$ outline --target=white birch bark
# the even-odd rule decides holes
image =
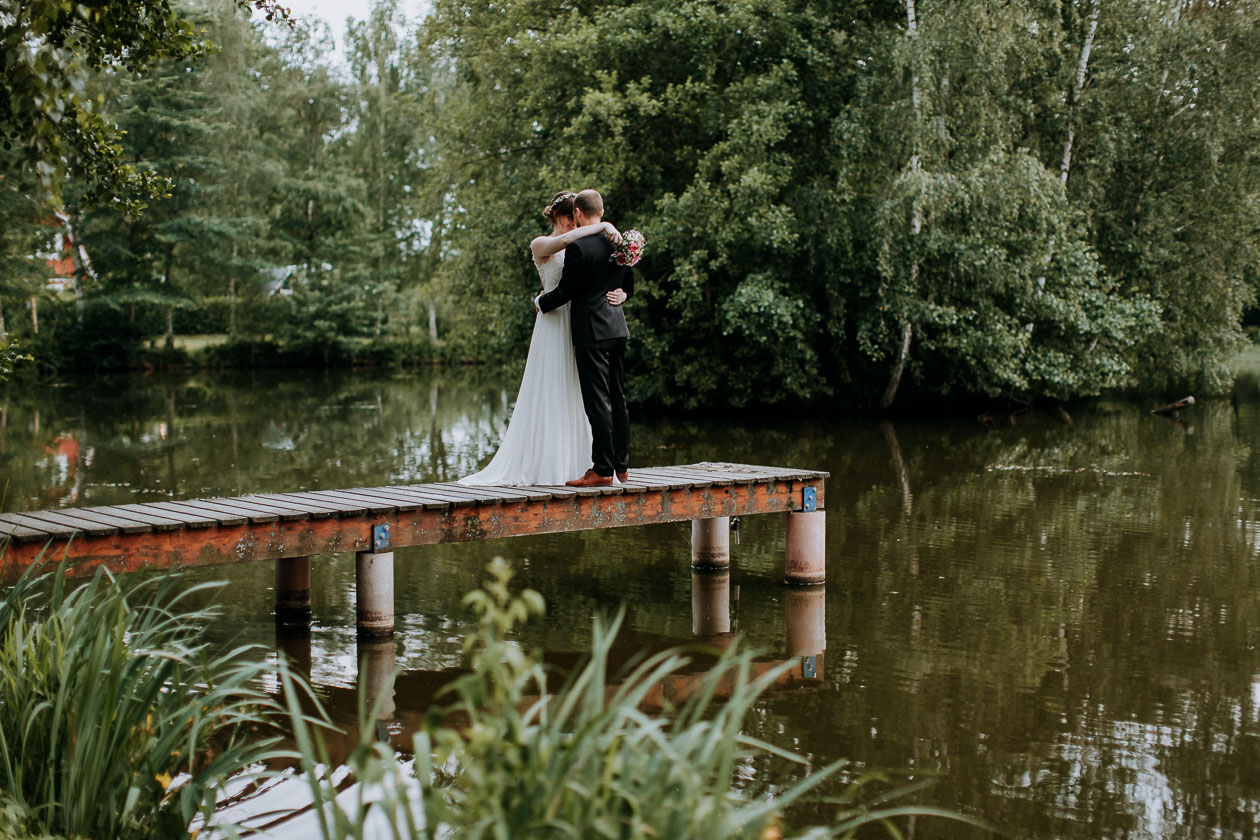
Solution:
[[[1081,52],[1072,86],[1069,92],[1067,128],[1060,165],[1060,183],[1066,189],[1070,173],[1079,107],[1100,15],[1100,0],[1092,0],[1092,6],[1085,40]],[[1043,293],[1046,281],[1043,266],[1043,274],[1037,278],[1035,297],[1039,300]],[[1053,236],[1048,242],[1044,265],[1048,267],[1057,241]],[[1034,323],[1030,321],[1025,326],[1025,330],[1030,336],[1034,328]]]
[[[907,16],[907,30],[911,43],[911,96],[914,118],[914,137],[910,163],[912,173],[917,176],[922,170],[920,147],[923,121],[919,71],[917,37],[918,33],[915,0],[904,0]],[[908,357],[913,337],[913,327],[908,318],[903,315],[901,341],[891,374],[880,403],[882,409],[888,409],[895,399]],[[922,230],[922,213],[917,203],[911,217],[911,235],[917,236]],[[913,291],[917,283],[919,268],[917,262],[911,266],[908,285],[908,290]]]
[[[1069,100],[1068,121],[1067,133],[1064,143],[1062,159],[1060,165],[1060,176],[1061,184],[1066,187],[1070,173],[1077,118],[1089,61],[1098,25],[1100,12],[1100,0],[1093,0],[1086,37],[1081,52]]]
[[[73,268],[72,273],[72,284],[75,297],[76,319],[78,324],[82,325],[84,321],[85,305],[85,298],[84,281],[90,271],[86,256],[86,251],[81,242],[78,235],[78,211],[71,211],[62,217],[70,243]]]

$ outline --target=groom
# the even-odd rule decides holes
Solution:
[[[628,298],[633,292],[632,271],[611,261],[612,245],[602,233],[585,237],[566,247],[562,276],[556,288],[536,299],[539,310],[547,313],[571,301],[571,330],[584,408],[591,425],[593,466],[582,477],[566,482],[568,486],[585,487],[610,486],[614,472],[621,482],[628,478],[629,417],[624,394],[624,357],[628,330],[621,307],[611,303],[605,294],[621,288]],[[604,211],[602,197],[597,191],[589,189],[578,193],[574,202],[574,219],[578,227],[601,222]]]

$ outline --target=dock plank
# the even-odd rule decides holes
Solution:
[[[517,499],[542,500],[550,498],[552,494],[548,491],[531,489],[523,486],[507,485],[464,485],[453,482],[444,482],[431,485],[436,488],[472,491],[477,491],[480,497],[488,494],[492,495],[497,499]]]
[[[279,520],[279,513],[269,507],[252,502],[248,502],[239,497],[231,498],[201,499],[194,500],[199,506],[214,506],[236,512],[248,518],[249,521],[257,523],[273,523]]]
[[[416,493],[423,493],[431,497],[445,500],[448,507],[475,506],[478,502],[478,494],[448,490],[434,485],[408,485],[401,489]]]
[[[710,475],[699,475],[693,480],[685,476],[672,471],[668,468],[652,468],[654,469],[638,471],[643,477],[664,482],[669,488],[685,488],[690,487],[703,488],[712,486],[715,482],[714,477]]]
[[[220,526],[233,526],[245,524],[250,521],[248,516],[237,508],[231,507],[212,501],[201,499],[166,503],[191,512],[213,517]]]
[[[333,513],[338,517],[344,517],[368,515],[372,514],[372,508],[378,506],[375,502],[338,497],[332,497],[316,494],[320,491],[304,491],[296,493],[285,493],[284,497],[295,502],[308,502]]]
[[[519,500],[529,500],[550,498],[551,494],[543,494],[528,491],[518,487],[496,486],[461,485],[456,483],[438,483],[430,485],[436,490],[453,494],[460,494],[473,498],[480,504]]]
[[[64,538],[67,534],[67,527],[63,526],[50,524],[42,520],[15,513],[0,515],[0,532],[22,541],[47,540],[53,538]],[[71,529],[70,534],[75,533]],[[111,533],[117,533],[116,529]]]
[[[377,498],[350,490],[338,490],[334,491],[311,491],[311,495],[323,498],[327,498],[331,501],[346,502],[362,505],[365,512],[375,515],[392,513],[396,510],[395,506],[387,503]]]
[[[397,486],[386,487],[368,488],[375,491],[387,492],[393,495],[413,500],[422,510],[432,510],[447,509],[452,506],[452,499],[430,492],[424,492],[407,487]]]
[[[32,518],[45,520],[51,524],[64,525],[94,536],[102,536],[120,533],[128,534],[152,532],[152,526],[135,520],[100,513],[90,508],[67,509],[38,511],[28,511],[25,515]]]
[[[423,502],[396,492],[392,492],[387,488],[380,489],[366,488],[355,488],[356,495],[378,500],[383,504],[391,505],[391,510],[404,513],[423,509]]]
[[[311,512],[295,505],[267,499],[259,496],[245,496],[243,497],[236,497],[236,501],[253,509],[258,509],[276,514],[281,521],[300,521],[311,518]]]
[[[191,510],[182,503],[166,501],[168,502],[147,502],[142,504],[146,507],[151,508],[157,511],[161,511],[173,517],[184,517],[186,521],[186,527],[197,529],[216,526],[220,524],[220,520],[216,516],[209,512],[198,510]]]
[[[169,520],[177,521],[184,527],[198,528],[211,526],[217,524],[215,521],[201,515],[191,514],[176,508],[161,507],[162,503],[136,503],[113,506],[119,511],[129,511],[133,510],[142,513],[164,517]]]
[[[326,503],[317,503],[312,501],[295,498],[298,494],[288,493],[284,494],[256,494],[242,498],[250,500],[258,500],[286,507],[291,510],[307,512],[312,519],[325,519],[337,516],[341,512],[338,508]]]
[[[186,523],[172,516],[154,511],[147,511],[136,505],[128,505],[126,506],[105,506],[91,508],[93,512],[109,515],[115,515],[147,524],[160,531],[175,530],[184,527]]]

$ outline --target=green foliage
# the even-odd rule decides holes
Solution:
[[[537,232],[536,207],[554,188],[593,186],[604,192],[611,221],[645,230],[654,248],[639,272],[642,293],[626,307],[632,323],[632,390],[639,399],[691,406],[809,401],[840,393],[869,402],[903,366],[916,392],[1067,398],[1119,387],[1180,381],[1215,390],[1239,339],[1239,316],[1253,294],[1247,271],[1256,261],[1250,218],[1260,186],[1254,111],[1260,83],[1240,66],[1260,31],[1260,13],[1251,5],[1129,2],[1105,5],[1096,35],[1090,32],[1088,3],[981,0],[967,5],[919,0],[912,30],[904,3],[861,3],[825,8],[776,0],[594,2],[560,15],[538,1],[499,6],[442,0],[424,29],[428,45],[456,71],[443,152],[455,201],[468,214],[452,229],[451,279],[472,300],[469,322],[494,324],[486,337],[504,348],[522,343],[531,270],[506,243],[526,241]],[[1082,90],[1075,76],[1086,56]]]
[[[843,761],[810,772],[806,758],[743,734],[743,720],[783,668],[752,678],[750,654],[734,648],[724,653],[682,702],[661,718],[640,711],[647,696],[689,664],[688,652],[676,649],[649,657],[609,682],[607,657],[623,618],[595,621],[590,659],[552,696],[539,658],[510,639],[515,627],[544,609],[541,596],[529,589],[513,595],[511,567],[499,558],[489,565],[490,580],[463,600],[478,615],[478,629],[465,639],[470,671],[453,685],[454,700],[415,739],[412,775],[385,744],[373,742],[368,733],[349,761],[358,789],[352,805],[337,799],[338,787],[318,769],[329,764],[320,739],[293,699],[289,706],[325,840],[385,836],[396,838],[493,837],[749,838],[780,837],[785,807],[818,791],[845,765]],[[911,814],[951,816],[930,808],[857,806],[851,800],[862,779],[838,800],[834,824],[807,829],[799,838],[851,837],[861,825],[884,823],[890,836],[901,836],[892,821]],[[801,766],[805,777],[785,790],[762,790],[754,783],[737,783],[737,765],[753,760],[780,760]],[[714,695],[729,686],[730,697],[718,703]]]
[[[0,5],[0,133],[7,147],[19,143],[39,180],[46,199],[55,206],[61,203],[61,187],[72,168],[87,175],[90,184],[87,195],[91,203],[118,203],[132,207],[142,206],[140,196],[157,197],[166,185],[161,177],[124,163],[117,130],[98,113],[104,99],[90,91],[90,71],[122,69],[143,74],[157,58],[202,55],[211,47],[167,0],[107,0],[81,3],[62,0],[4,0]],[[235,0],[240,8],[254,7],[265,12],[268,19],[288,16],[273,0]]]
[[[33,820],[30,810],[0,791],[0,840],[60,840],[50,835],[34,833],[30,827]]]
[[[255,731],[269,702],[253,685],[261,673],[261,664],[241,662],[243,649],[212,658],[198,640],[200,628],[214,614],[186,606],[207,587],[182,588],[173,575],[124,586],[102,570],[84,585],[70,589],[60,571],[39,578],[26,574],[0,601],[0,779],[0,786],[29,816],[29,829],[78,837],[167,838],[188,836],[189,821],[199,813],[208,820],[223,782],[269,754],[273,742]]]
[[[543,230],[538,208],[559,188],[598,187],[613,223],[643,230],[652,244],[626,312],[631,328],[629,390],[636,401],[690,407],[892,401],[898,394],[1066,399],[1123,387],[1223,389],[1260,276],[1253,214],[1260,194],[1260,83],[1247,60],[1260,49],[1260,10],[1254,4],[1075,0],[917,0],[913,27],[906,0],[821,6],[784,0],[592,0],[560,12],[540,0],[495,4],[439,0],[422,23],[405,20],[397,0],[378,0],[344,44],[349,74],[335,72],[328,30],[299,22],[270,32],[240,19],[241,0],[96,4],[32,3],[0,36],[31,47],[4,60],[45,62],[50,86],[79,73],[63,118],[27,129],[57,161],[39,183],[66,182],[66,208],[98,271],[81,289],[151,332],[226,299],[227,333],[326,365],[353,358],[353,340],[407,341],[419,330],[446,355],[500,363],[524,357],[539,280],[525,244]],[[32,252],[39,185],[18,177],[26,148],[1,159],[9,189],[0,194],[1,315],[42,292]],[[54,148],[60,127],[81,117],[120,126],[127,134],[80,142],[111,156],[108,166]],[[143,217],[128,212],[130,174],[163,181]],[[298,277],[290,315],[275,318],[269,283],[285,273]],[[30,88],[21,67],[0,85],[0,127],[7,125],[2,92]],[[120,198],[101,211],[85,210],[102,194]]]
[[[857,324],[856,338],[864,353],[874,360],[887,359],[900,323],[913,323],[923,358],[916,369],[936,390],[993,395],[1032,393],[1060,400],[1131,384],[1132,349],[1157,327],[1159,308],[1143,295],[1128,299],[1114,293],[1093,252],[1081,238],[1078,225],[1056,177],[1025,152],[1012,156],[995,151],[965,172],[922,176],[906,173],[894,183],[876,221],[880,282]],[[925,230],[918,236],[905,235],[913,212],[921,213]]]
[[[22,361],[33,361],[33,357],[28,353],[22,352],[19,341],[5,338],[0,344],[0,381],[7,381]]]

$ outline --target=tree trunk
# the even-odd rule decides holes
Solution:
[[[72,210],[67,213],[66,227],[71,246],[73,266],[73,288],[75,296],[76,316],[77,323],[81,326],[84,322],[85,304],[84,282],[88,274],[89,269],[84,257],[85,251],[78,236],[78,210]]]
[[[7,329],[2,308],[0,308],[0,341],[7,339]]]
[[[438,342],[437,320],[436,303],[432,300],[428,300],[428,329],[430,341],[434,344]]]
[[[30,299],[30,304],[32,323],[33,333],[37,336],[39,332],[38,321],[38,309],[37,298],[32,296]]]
[[[895,399],[908,356],[912,338],[912,325],[908,321],[902,325],[902,340],[894,366],[880,404],[880,409],[888,409]]]
[[[378,260],[376,287],[378,308],[375,335],[380,337],[384,320],[383,303],[380,290],[384,286],[387,220],[386,215],[386,195],[388,187],[386,136],[386,98],[385,81],[388,75],[383,59],[378,59],[377,74],[378,120],[377,132],[378,156]]]
[[[1066,188],[1070,172],[1077,117],[1079,113],[1079,104],[1083,91],[1089,59],[1091,54],[1100,14],[1100,0],[1092,0],[1092,6],[1087,34],[1081,52],[1073,85],[1069,95],[1069,102],[1067,134],[1065,138],[1060,166],[1060,183]]]
[[[236,332],[236,288],[235,271],[238,252],[238,245],[234,243],[232,249],[232,265],[229,274],[229,336],[235,336]]]
[[[167,305],[165,315],[165,328],[164,345],[167,350],[174,350],[173,323],[173,305]],[[173,284],[171,278],[171,272],[173,261],[173,248],[167,248],[165,262],[165,273],[163,279],[168,295],[173,294]]]
[[[910,162],[912,171],[916,176],[922,172],[921,153],[922,113],[917,40],[917,20],[914,0],[904,0],[907,16],[907,32],[913,43],[912,53],[911,92],[915,126],[913,149]],[[880,402],[881,409],[890,408],[895,399],[909,354],[913,332],[912,324],[906,319],[902,324],[902,338],[890,377]],[[923,220],[921,211],[917,204],[911,217],[910,234],[915,237],[921,232]],[[913,294],[917,285],[919,267],[916,261],[910,268],[907,294]]]
[[[1082,48],[1073,84],[1068,96],[1068,121],[1060,167],[1060,181],[1065,190],[1069,179],[1075,135],[1077,117],[1088,65],[1098,24],[1100,9],[1100,0],[1093,0],[1086,38]],[[1036,285],[1035,298],[1040,299],[1044,291],[1046,280],[1044,272],[1050,263],[1057,240],[1053,237],[1049,240],[1043,264],[1043,274],[1037,278]],[[1024,325],[1026,333],[1031,335],[1034,329],[1034,322],[1030,321]]]

